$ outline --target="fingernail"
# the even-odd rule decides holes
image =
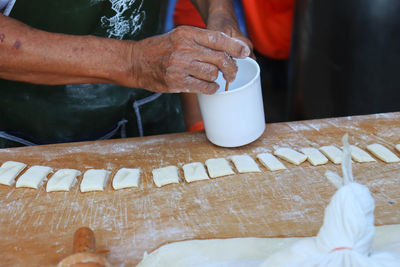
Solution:
[[[241,51],[241,58],[245,58],[249,56],[250,54],[250,50],[248,46],[247,45],[243,47]]]

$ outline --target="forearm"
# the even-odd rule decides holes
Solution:
[[[211,0],[190,0],[199,12],[207,26],[211,20],[212,21],[217,18],[221,16],[225,18],[225,19],[229,19],[235,21],[236,23],[236,17],[235,12],[233,6],[233,1],[231,0],[217,0],[219,1]]]
[[[112,82],[117,83],[121,77],[132,71],[128,60],[130,56],[131,48],[128,42],[91,36],[79,36],[51,33],[35,29],[21,23],[13,19],[0,15],[0,77],[6,79],[41,84],[47,84],[51,85],[60,84],[83,83]]]

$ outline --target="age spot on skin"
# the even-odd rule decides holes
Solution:
[[[3,42],[5,38],[5,36],[2,32],[0,35],[0,42]]]
[[[14,48],[19,49],[20,48],[22,44],[20,40],[16,40],[13,45]]]

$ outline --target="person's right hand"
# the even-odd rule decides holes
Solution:
[[[148,38],[133,44],[132,55],[132,67],[131,74],[124,83],[129,86],[129,79],[136,80],[138,85],[142,88],[156,92],[171,92],[169,93],[186,92],[212,94],[219,88],[218,84],[214,82],[218,75],[218,70],[222,71],[224,78],[228,81],[233,81],[236,75],[237,67],[232,57],[237,58],[244,58],[250,55],[250,49],[244,42],[230,37],[223,33],[186,26],[182,26],[177,28],[166,34]]]

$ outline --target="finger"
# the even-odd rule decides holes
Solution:
[[[195,78],[209,82],[213,82],[217,79],[218,75],[218,69],[215,65],[203,62],[200,62],[196,61],[191,63],[187,71],[189,75]]]
[[[221,32],[199,29],[198,28],[198,33],[194,37],[195,42],[202,46],[207,47],[211,49],[228,53],[231,57],[240,58],[244,58],[250,56],[250,48],[242,41],[238,39],[230,37],[226,34]]]
[[[219,88],[218,84],[214,82],[209,82],[190,76],[186,76],[184,84],[187,92],[198,93],[208,94],[212,94],[216,92]]]
[[[230,82],[234,80],[236,76],[237,70],[237,66],[235,61],[226,53],[213,50],[199,45],[197,50],[196,48],[196,53],[191,53],[191,57],[198,61],[205,63],[209,63],[215,66],[222,72],[225,79]]]

